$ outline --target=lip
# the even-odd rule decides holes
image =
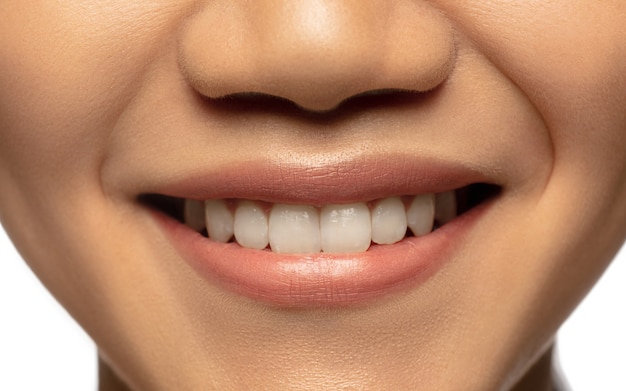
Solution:
[[[300,308],[347,306],[365,303],[395,292],[412,289],[425,282],[453,258],[473,225],[482,216],[493,200],[487,200],[427,235],[420,237],[410,237],[391,245],[372,245],[367,252],[344,254],[323,253],[309,254],[278,254],[270,251],[243,248],[236,243],[221,243],[213,241],[194,231],[175,219],[157,210],[150,210],[174,248],[185,262],[209,283],[236,294],[273,306]],[[271,202],[287,202],[317,205],[375,199],[390,195],[419,194],[451,190],[475,182],[493,182],[477,171],[460,166],[444,163],[396,159],[383,165],[373,161],[313,167],[297,166],[289,167],[267,164],[247,164],[224,171],[208,173],[200,177],[192,176],[160,188],[160,194],[189,199],[238,198],[253,199]]]
[[[148,192],[180,198],[201,200],[230,198],[247,199],[277,203],[307,204],[317,206],[333,203],[343,203],[369,201],[390,196],[435,193],[461,188],[472,183],[497,183],[498,179],[492,178],[476,169],[457,163],[401,155],[382,158],[377,157],[354,159],[329,163],[323,161],[312,163],[254,161],[231,165],[226,168],[207,172],[203,170],[180,179],[169,181]]]

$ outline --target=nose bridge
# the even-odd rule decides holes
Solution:
[[[445,18],[423,3],[414,1],[362,0],[285,0],[223,1],[215,0],[206,6],[190,20],[180,42],[180,57],[181,67],[190,84],[203,95],[213,98],[240,93],[260,93],[278,96],[292,101],[303,108],[316,111],[332,109],[349,97],[370,91],[391,89],[425,91],[434,88],[446,78],[453,63],[454,47],[452,31]]]
[[[367,52],[382,54],[382,37],[376,37],[373,33],[380,29],[381,16],[368,11],[365,1],[361,6],[349,7],[346,1],[313,0],[309,1],[286,1],[279,2],[281,6],[265,1],[266,6],[262,6],[261,17],[254,20],[257,27],[256,51],[259,66],[264,70],[272,67],[290,78],[304,78],[317,79],[336,76],[359,75],[355,71],[359,65],[367,65],[374,60],[373,56],[365,63]],[[347,71],[352,68],[352,73]]]

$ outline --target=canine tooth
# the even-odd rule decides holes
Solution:
[[[238,206],[235,212],[234,221],[234,235],[237,242],[243,247],[255,249],[264,249],[268,244],[268,223],[266,214],[258,204],[250,201],[242,201]]]
[[[441,224],[447,223],[455,218],[457,213],[456,196],[454,191],[449,191],[445,192],[436,194],[435,205],[435,219]]]
[[[407,218],[403,202],[397,196],[383,199],[376,203],[371,212],[371,239],[374,243],[383,244],[393,244],[403,239],[406,233],[407,225]]]
[[[272,251],[279,253],[320,253],[321,247],[319,213],[317,209],[312,206],[302,205],[296,205],[276,204],[273,207],[269,217],[269,241]]]
[[[424,194],[420,195],[416,195],[407,211],[407,223],[414,236],[422,236],[431,232],[433,227],[435,211],[435,196],[432,194]]]
[[[205,227],[205,212],[204,203],[199,201],[194,200],[186,199],[184,203],[184,220],[185,224],[194,230],[198,232],[202,231]]]
[[[320,215],[321,246],[323,252],[336,253],[359,252],[367,250],[371,242],[371,219],[369,209],[365,203],[354,203],[352,204],[332,205],[327,205],[322,208]]]
[[[233,216],[232,214],[224,202],[220,200],[207,200],[205,203],[205,211],[206,225],[209,237],[213,240],[225,243],[229,241],[233,234]]]

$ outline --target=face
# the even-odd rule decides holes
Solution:
[[[510,388],[550,345],[557,328],[606,267],[626,235],[626,3],[619,1],[564,0],[548,2],[508,1],[228,1],[1,1],[0,43],[0,218],[22,255],[43,282],[97,342],[102,359],[136,389],[293,389],[316,388],[481,390]],[[210,200],[205,224],[201,202]]]

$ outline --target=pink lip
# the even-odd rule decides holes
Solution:
[[[182,258],[208,282],[232,292],[270,305],[292,307],[339,306],[358,304],[384,296],[392,292],[410,289],[426,281],[448,261],[462,244],[464,236],[492,202],[487,201],[465,213],[427,236],[407,238],[393,245],[373,245],[367,252],[347,254],[329,254],[325,253],[298,255],[277,254],[270,251],[246,249],[235,243],[218,243],[199,234],[172,218],[160,212],[153,213]],[[393,194],[416,194],[449,190],[480,181],[485,182],[485,177],[472,170],[435,164],[363,164],[338,167],[303,168],[272,168],[265,165],[248,165],[226,172],[204,175],[201,180],[188,179],[163,189],[159,193],[184,198],[206,199],[215,198],[238,198],[255,199],[273,202],[293,202],[318,205],[327,203],[374,199]]]
[[[469,184],[479,182],[494,183],[496,182],[477,170],[457,164],[413,157],[400,156],[395,158],[379,159],[361,159],[314,166],[293,163],[269,164],[265,161],[257,162],[248,162],[219,171],[203,172],[175,181],[170,182],[151,192],[182,198],[202,200],[232,198],[314,205],[367,201],[394,195],[411,195],[427,193],[435,193],[460,188]]]

